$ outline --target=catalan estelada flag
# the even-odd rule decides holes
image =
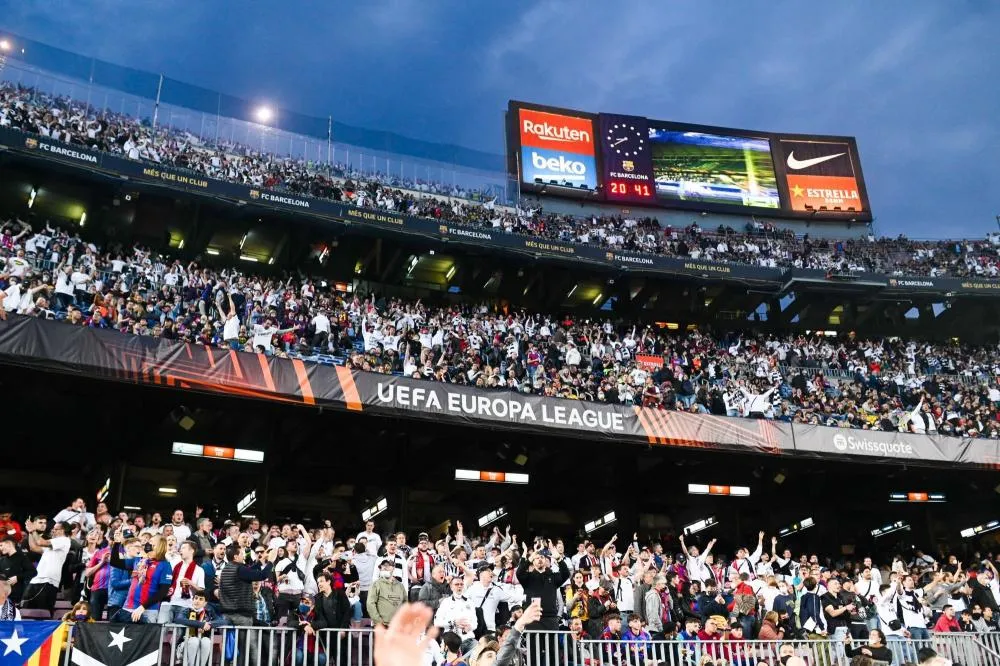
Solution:
[[[0,623],[0,666],[59,666],[61,659],[61,650],[64,646],[66,631],[65,623],[54,621],[8,621]]]

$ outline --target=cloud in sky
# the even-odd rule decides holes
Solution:
[[[291,109],[411,136],[496,152],[503,150],[502,114],[510,98],[581,109],[646,115],[653,118],[767,130],[857,135],[871,201],[882,234],[983,236],[1000,210],[1000,133],[995,126],[1000,110],[1000,42],[994,35],[1000,20],[1000,5],[973,0],[827,4],[777,1],[653,3],[629,0],[617,3],[559,0],[464,3],[456,1],[380,0],[364,3],[263,2],[220,3],[148,2],[126,13],[116,1],[23,0],[10,6],[0,26],[34,39],[251,99],[272,99]]]

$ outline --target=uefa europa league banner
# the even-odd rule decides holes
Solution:
[[[730,418],[617,404],[613,405],[538,396],[507,391],[490,391],[469,387],[352,370],[341,367],[100,330],[9,314],[0,324],[0,363],[184,390],[216,393],[309,406],[326,406],[344,410],[495,427],[536,433],[660,446],[696,448],[777,455],[802,455],[836,459],[935,465],[960,464],[1000,466],[1000,453],[996,440],[950,438],[798,425],[762,419]]]

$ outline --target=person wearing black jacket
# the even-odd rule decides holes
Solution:
[[[0,574],[10,583],[12,590],[10,598],[15,604],[21,601],[26,584],[35,574],[35,570],[27,556],[18,546],[14,538],[5,534],[0,540]]]
[[[343,588],[335,589],[331,575],[323,571],[316,578],[317,585],[319,592],[315,598],[315,617],[310,624],[311,629],[338,629],[349,628],[352,615],[349,601]]]
[[[984,570],[974,577],[969,580],[969,586],[971,590],[971,601],[970,606],[979,605],[982,609],[989,608],[995,613],[1000,612],[997,604],[989,585],[989,573]]]
[[[245,563],[246,552],[237,542],[227,546],[226,553],[229,564],[223,568],[219,582],[219,606],[226,618],[236,627],[249,627],[255,625],[256,605],[252,584],[256,581],[263,581],[270,578],[277,553],[275,549],[267,553],[267,560],[262,564],[249,565]],[[247,637],[246,632],[238,632],[239,650],[248,649],[250,663],[256,663],[258,649],[257,642],[253,636]]]
[[[541,619],[527,628],[531,630],[543,630],[554,631],[558,629],[558,595],[561,587],[569,579],[570,573],[562,555],[556,552],[557,571],[552,571],[549,558],[539,550],[529,556],[531,561],[530,567],[527,557],[521,559],[516,574],[518,581],[522,586],[526,600],[530,603],[534,598],[540,598],[542,610]]]
[[[882,632],[878,629],[871,629],[867,643],[856,648],[852,648],[853,639],[849,635],[844,637],[846,656],[851,657],[858,655],[870,656],[873,660],[892,664],[894,658],[892,652],[886,645],[886,641]]]
[[[352,612],[350,603],[342,586],[334,587],[333,577],[329,573],[323,572],[316,576],[317,587],[319,591],[314,600],[314,616],[310,623],[304,625],[303,629],[307,636],[313,636],[316,630],[327,629],[349,629],[352,618]],[[339,645],[339,661],[334,663],[348,664],[348,647],[350,643],[350,635],[332,635],[328,644],[331,650],[337,650]]]
[[[704,592],[698,597],[698,608],[703,623],[706,618],[716,615],[724,617],[728,617],[729,613],[725,600],[718,591],[717,584],[713,581],[709,581]]]

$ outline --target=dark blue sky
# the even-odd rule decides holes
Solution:
[[[879,233],[923,238],[979,237],[996,228],[994,216],[1000,212],[1000,49],[1000,3],[982,0],[809,3],[787,0],[729,2],[600,2],[561,0],[462,2],[455,0],[370,0],[356,3],[308,1],[153,2],[0,0],[0,28],[54,45],[252,99],[272,100],[286,108],[419,138],[501,153],[503,145],[502,113],[509,98],[588,110],[627,113],[662,119],[791,132],[856,135]]]

